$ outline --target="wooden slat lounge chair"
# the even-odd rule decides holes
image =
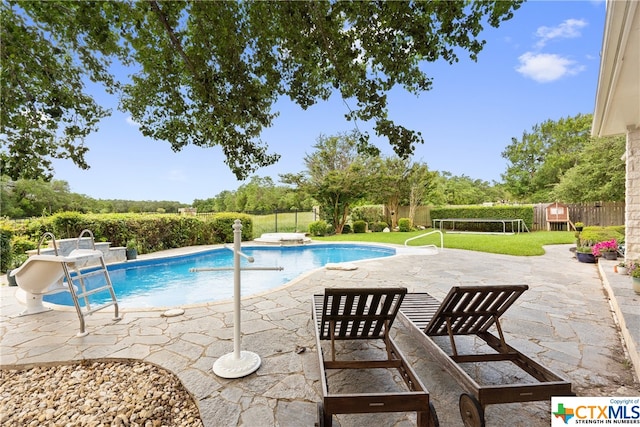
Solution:
[[[346,414],[417,411],[417,424],[422,427],[438,427],[437,415],[429,400],[429,394],[390,336],[389,331],[397,315],[400,304],[407,291],[406,288],[349,288],[345,289],[326,289],[324,295],[314,295],[312,303],[322,387],[323,401],[318,404],[318,426],[332,426],[332,414]],[[335,369],[384,369],[397,368],[409,391],[375,393],[368,389],[366,393],[342,393],[330,391],[326,370]],[[366,360],[336,360],[336,344],[337,340],[383,340],[386,350],[386,359]],[[331,353],[326,361],[321,346],[321,340],[331,340]]]
[[[547,400],[554,396],[572,395],[571,384],[541,365],[507,344],[499,322],[500,317],[528,287],[527,285],[483,286],[453,287],[441,303],[427,293],[409,293],[403,300],[398,318],[407,327],[434,359],[441,363],[466,392],[460,396],[459,407],[464,424],[468,427],[481,427],[485,425],[484,412],[485,406],[491,404]],[[481,385],[460,366],[465,363],[485,363],[503,361],[510,362],[518,368],[531,376],[530,382],[525,383],[490,385]],[[458,351],[455,336],[470,335],[479,338],[495,351],[487,353],[462,354]],[[446,350],[431,337],[448,336],[450,347]],[[488,331],[493,327],[497,330],[498,336]]]

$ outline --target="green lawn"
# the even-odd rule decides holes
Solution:
[[[512,235],[488,234],[444,233],[444,248],[464,249],[482,252],[523,256],[544,255],[543,245],[576,243],[574,232],[558,231],[537,231]],[[313,237],[314,240],[325,241],[346,241],[396,244],[403,245],[407,239],[427,233],[432,230],[423,230],[425,231],[377,233],[366,233],[338,235],[323,237]],[[430,244],[440,245],[440,236],[437,232],[426,237],[409,242],[409,246],[418,246]]]
[[[253,237],[256,238],[260,237],[262,233],[281,232],[307,232],[309,229],[309,224],[314,221],[314,217],[313,212],[296,212],[298,213],[286,212],[288,213],[283,213],[264,215],[251,215],[253,226]]]

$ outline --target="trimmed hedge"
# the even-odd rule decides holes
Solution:
[[[522,219],[529,230],[533,225],[534,209],[533,205],[521,205],[519,206],[460,206],[454,207],[432,208],[430,214],[432,219],[462,218],[479,219]],[[490,232],[503,232],[503,226],[499,223],[456,223],[456,230],[460,230]]]
[[[77,238],[84,229],[92,230],[96,241],[109,241],[112,247],[126,246],[128,241],[136,239],[138,253],[147,253],[188,246],[227,243],[233,242],[233,224],[236,219],[240,219],[243,226],[241,237],[244,241],[252,239],[253,229],[252,219],[249,215],[238,213],[222,213],[205,217],[185,216],[174,214],[80,214],[73,212],[64,212],[46,218],[18,223],[14,227],[8,222],[2,224],[0,236],[3,251],[12,245],[5,243],[5,237],[10,243],[12,234],[21,238],[24,241],[13,250],[9,249],[11,257],[0,252],[2,272],[11,267],[10,263],[13,258],[25,254],[23,249],[30,241],[36,247],[43,233],[48,231],[53,233],[57,239]]]
[[[253,236],[253,230],[251,217],[245,214],[239,213],[229,213],[227,212],[218,214],[212,217],[209,222],[213,232],[213,236],[216,241],[227,243],[233,242],[233,237],[234,233],[233,226],[236,219],[240,219],[242,224],[242,240],[251,240]]]
[[[625,237],[624,226],[605,227],[599,226],[584,227],[583,232],[576,233],[579,239],[579,246],[591,246],[599,242],[608,241],[614,239],[619,243],[623,242]]]

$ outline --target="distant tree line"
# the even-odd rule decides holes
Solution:
[[[37,180],[21,179],[14,181],[4,175],[0,180],[0,214],[5,217],[14,218],[21,218],[41,216],[48,216],[60,212],[70,211],[84,213],[138,213],[142,212],[165,213],[177,213],[179,208],[189,206],[176,201],[140,201],[95,199],[85,195],[71,192],[68,183],[62,180],[45,181],[41,179]]]
[[[193,207],[197,208],[197,212],[224,212],[271,213],[275,211],[310,210],[319,203],[309,191],[301,186],[293,183],[297,180],[288,175],[279,177],[288,184],[276,185],[271,177],[265,177],[253,176],[248,184],[242,185],[235,191],[225,190],[211,198],[194,200]],[[424,202],[441,205],[450,204],[475,204],[487,201],[499,200],[503,192],[499,184],[471,178],[464,175],[460,176],[455,176],[448,172],[437,172],[431,172],[432,181],[430,191],[426,192]],[[361,178],[365,181],[358,183],[353,182],[349,184],[349,188],[359,188],[360,192],[375,194],[373,175],[364,174]],[[382,203],[384,198],[376,196],[363,197],[358,201],[358,205]],[[419,163],[414,166],[428,171],[426,164]],[[400,160],[393,156],[383,161],[391,162]],[[401,201],[409,205],[408,197],[402,196]],[[388,188],[381,181],[378,188]],[[380,173],[378,178],[382,178]]]
[[[625,152],[624,137],[596,138],[590,136],[592,115],[579,115],[554,121],[548,120],[534,127],[532,132],[524,132],[521,140],[514,138],[501,155],[509,162],[501,183],[473,180],[466,176],[454,176],[448,172],[430,171],[426,163],[418,162],[396,156],[378,156],[358,149],[358,131],[331,136],[320,136],[314,146],[315,151],[304,156],[305,171],[281,176],[281,181],[291,187],[276,187],[271,180],[262,181],[257,177],[251,184],[235,193],[227,193],[216,199],[221,203],[212,209],[231,207],[221,202],[235,200],[237,211],[248,207],[269,206],[273,209],[282,209],[277,200],[297,201],[302,204],[287,203],[295,208],[310,202],[320,206],[322,216],[337,233],[341,232],[353,208],[360,205],[384,204],[387,212],[398,212],[399,205],[409,206],[410,222],[417,206],[427,204],[434,206],[476,204],[487,202],[514,201],[525,203],[560,201],[566,202],[619,201],[625,198],[625,169],[622,157]],[[397,225],[397,216],[391,215],[387,220],[393,228]],[[271,199],[270,204],[262,204]]]
[[[305,170],[298,173],[282,175],[277,185],[271,177],[253,176],[236,190],[226,190],[208,199],[195,199],[192,205],[199,212],[226,212],[271,213],[275,211],[309,210],[318,205],[326,219],[339,231],[354,206],[384,204],[389,212],[395,212],[402,205],[412,208],[426,204],[436,206],[478,204],[485,202],[515,201],[525,203],[560,201],[568,203],[596,201],[622,201],[625,193],[624,137],[594,138],[590,136],[591,115],[579,115],[535,125],[531,132],[524,132],[521,139],[514,138],[501,154],[508,162],[502,183],[473,179],[465,175],[455,176],[448,172],[431,171],[426,163],[394,156],[384,157],[359,150],[359,136],[357,132],[328,136],[319,136],[312,152],[304,157]],[[116,213],[139,212],[174,213],[187,205],[172,201],[100,200],[70,192],[67,182],[19,179],[15,181],[3,176],[0,180],[0,214],[13,218],[47,215],[63,211],[90,213]]]
[[[271,177],[252,176],[248,183],[242,185],[236,190],[225,190],[211,198],[194,200],[193,207],[197,208],[197,212],[236,212],[259,213],[271,213],[275,211],[281,211],[301,210],[310,211],[315,203],[313,199],[288,185],[276,185]]]
[[[304,164],[308,170],[280,176],[281,185],[276,185],[272,178],[253,176],[248,183],[241,186],[235,191],[224,191],[212,198],[194,201],[193,206],[200,212],[220,212],[231,211],[253,213],[271,213],[275,211],[311,210],[313,206],[319,206],[322,217],[339,233],[347,220],[351,207],[383,203],[391,211],[397,211],[400,205],[420,205],[473,204],[504,199],[505,195],[501,185],[463,176],[454,176],[448,172],[430,171],[426,163],[416,162],[396,156],[382,157],[358,150],[358,132],[328,136],[320,136],[314,146],[315,151],[305,157]]]
[[[59,212],[104,213],[177,213],[179,209],[191,205],[173,201],[139,201],[115,199],[96,199],[86,195],[71,192],[68,183],[62,180],[55,180],[50,181],[21,179],[14,181],[5,176],[0,179],[0,214],[5,217],[14,218],[22,218],[52,215]],[[226,212],[267,213],[296,210],[301,211],[308,211],[320,203],[301,188],[287,184],[277,185],[271,177],[252,176],[248,183],[241,185],[237,190],[224,190],[211,198],[203,199],[195,199],[191,206],[197,208],[197,212]],[[434,182],[435,188],[429,192],[429,200],[436,204],[473,204],[495,199],[501,193],[499,185],[463,176],[454,176],[447,172],[441,173],[433,172],[437,178]],[[367,204],[380,201],[379,198],[363,198],[359,204]],[[373,182],[367,182],[362,187],[369,187]]]

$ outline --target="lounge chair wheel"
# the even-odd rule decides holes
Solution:
[[[485,427],[484,411],[478,400],[473,396],[464,392],[460,397],[459,404],[460,413],[465,427]]]
[[[430,413],[429,420],[429,427],[439,427],[439,422],[436,411],[434,406],[430,401],[429,403],[429,415]]]
[[[318,420],[316,424],[314,424],[318,427],[331,427],[332,425],[332,420],[331,416],[327,417],[324,410],[323,403],[318,401],[317,406],[318,416]]]
[[[323,405],[320,401],[317,404],[317,421],[315,424],[316,427],[324,427],[324,414]]]

